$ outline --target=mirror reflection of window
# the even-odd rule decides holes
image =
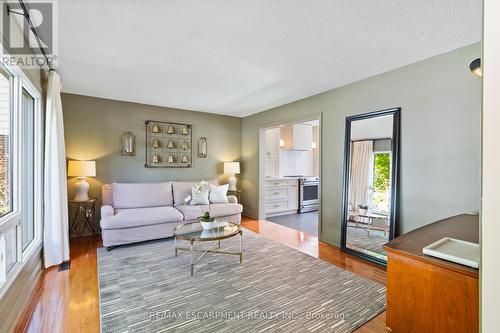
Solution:
[[[391,164],[392,160],[391,153],[391,149],[392,139],[385,139],[383,140],[375,140],[374,143],[373,169],[372,196],[370,202],[373,211],[377,213],[388,214],[390,205],[391,175]]]

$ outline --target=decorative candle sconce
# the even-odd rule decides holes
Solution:
[[[135,156],[135,137],[131,131],[126,131],[120,136],[121,150],[121,155],[124,156]]]
[[[207,141],[206,137],[200,137],[199,141],[198,142],[198,156],[201,158],[206,158],[207,156]]]

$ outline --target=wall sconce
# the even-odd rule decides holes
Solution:
[[[126,131],[120,136],[121,150],[121,155],[124,156],[135,156],[135,137],[131,131]]]
[[[478,77],[482,77],[481,60],[482,59],[478,58],[471,62],[471,63],[469,66],[470,71],[475,75]]]
[[[316,142],[313,141],[312,144],[312,149],[315,150],[317,149],[317,145]]]
[[[284,147],[285,143],[283,139],[280,139],[279,142],[279,147]]]
[[[198,142],[198,156],[201,158],[206,158],[207,156],[207,141],[206,137],[200,137],[199,141]]]

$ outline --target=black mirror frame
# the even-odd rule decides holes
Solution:
[[[393,115],[392,157],[391,192],[391,197],[389,239],[390,240],[394,238],[396,234],[397,216],[396,212],[398,199],[398,174],[400,135],[400,119],[401,107],[388,109],[346,117],[345,130],[344,160],[343,179],[343,190],[341,232],[341,251],[351,254],[381,265],[386,266],[387,262],[383,260],[352,249],[346,246],[347,221],[348,211],[348,196],[350,161],[350,148],[351,122],[361,120],[383,116]]]

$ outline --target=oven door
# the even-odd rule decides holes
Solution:
[[[305,182],[300,185],[300,206],[314,205],[318,205],[319,203],[319,182]]]

